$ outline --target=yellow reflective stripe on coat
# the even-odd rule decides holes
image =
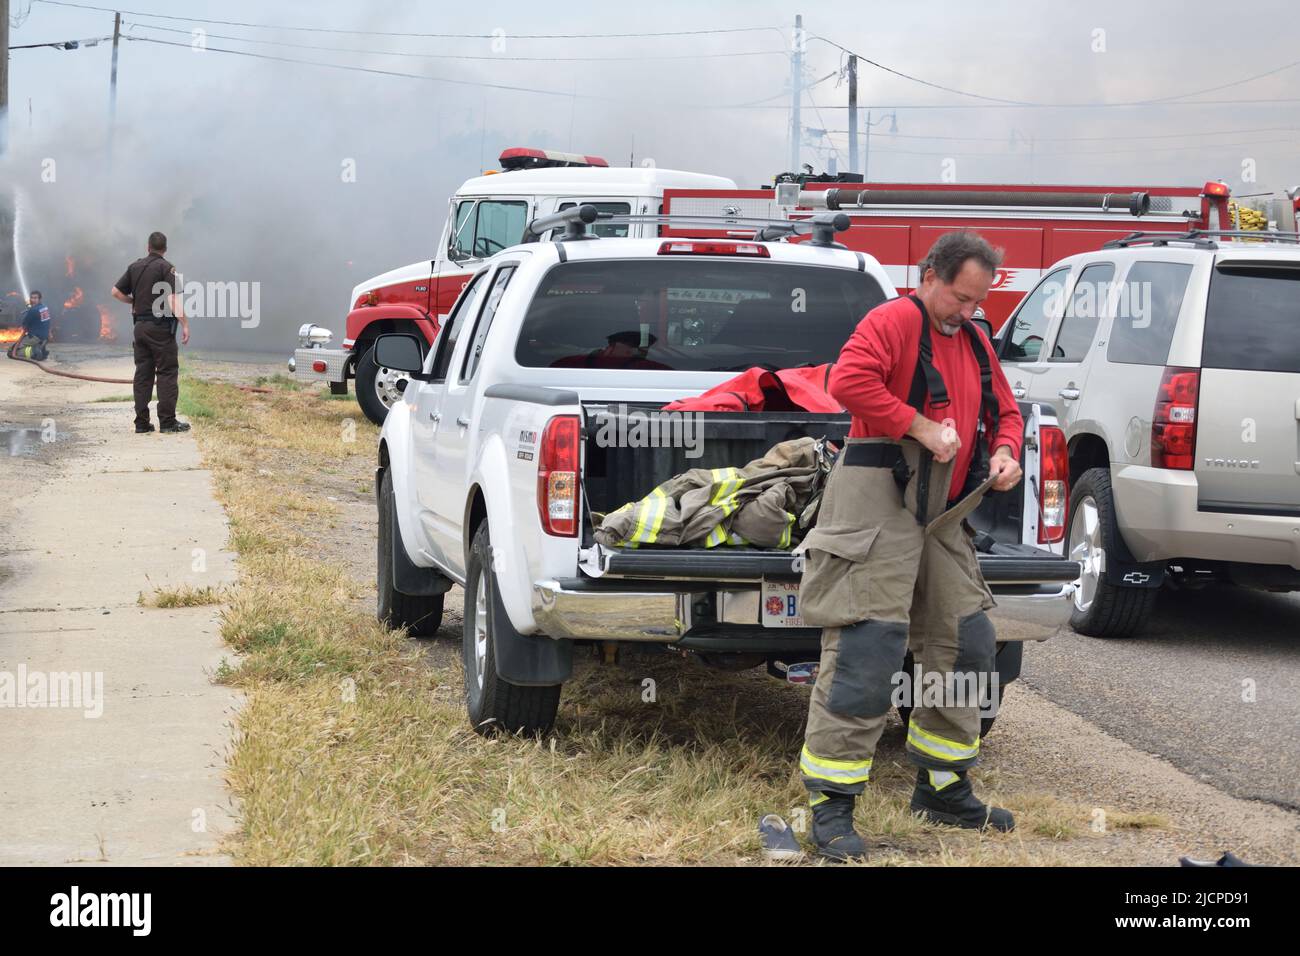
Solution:
[[[800,771],[804,776],[843,784],[864,783],[868,781],[872,760],[844,761],[819,757],[811,753],[805,744],[801,752]]]
[[[792,513],[786,512],[786,525],[782,532],[781,536],[778,543],[778,547],[782,549],[789,548],[792,540],[793,529],[796,516]]]
[[[739,475],[739,470],[733,466],[719,469],[711,469],[711,475],[716,486],[710,504],[722,507],[724,516],[730,515],[739,506],[735,496],[744,483],[744,478]]]
[[[918,726],[913,718],[909,722],[907,742],[917,749],[937,759],[955,762],[972,759],[978,755],[979,747],[979,739],[969,745],[943,738],[925,731]]]

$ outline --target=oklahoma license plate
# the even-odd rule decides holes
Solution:
[[[800,615],[799,594],[799,583],[764,580],[761,593],[762,624],[766,627],[806,627]]]

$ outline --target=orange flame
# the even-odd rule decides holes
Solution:
[[[84,292],[80,287],[76,287],[69,299],[64,302],[63,307],[66,311],[78,308],[84,304]]]
[[[6,344],[18,341],[23,335],[23,330],[20,328],[9,328],[5,329],[0,329],[0,343]]]
[[[117,337],[113,327],[111,314],[108,308],[102,305],[97,306],[100,321],[99,340],[110,342],[116,341]]]

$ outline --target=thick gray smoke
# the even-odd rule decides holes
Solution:
[[[179,33],[130,26],[128,32],[182,45],[123,42],[111,162],[107,118],[108,49],[15,51],[11,63],[10,153],[0,159],[0,232],[12,218],[12,194],[21,201],[21,260],[27,285],[41,288],[56,317],[98,334],[98,306],[108,306],[124,338],[127,311],[107,291],[156,228],[170,236],[169,255],[189,283],[258,283],[257,327],[237,315],[194,322],[195,347],[287,353],[298,325],[311,320],[341,332],[350,287],[373,274],[434,256],[450,193],[512,145],[551,147],[728,176],[752,188],[788,167],[787,122],[791,6],[776,2],[644,5],[503,3],[489,8],[403,5],[400,9],[336,2],[305,4],[189,1],[167,13],[372,30],[484,33],[466,40],[367,37],[208,26],[199,51],[184,21],[154,21]],[[1085,12],[1009,0],[934,9],[894,0],[869,5],[832,1],[803,11],[808,31],[802,162],[847,167],[845,85],[832,75],[844,65],[840,49],[816,39],[818,33],[909,73],[997,97],[1049,102],[1138,100],[1230,82],[1295,59],[1286,31],[1243,33],[1236,58],[1224,61],[1214,4],[1096,2]],[[870,177],[878,181],[1048,182],[1126,185],[1191,184],[1224,177],[1238,194],[1274,190],[1297,182],[1295,103],[1187,107],[1174,104],[1106,110],[1013,109],[911,82],[861,63],[862,112],[871,106]],[[12,43],[103,33],[112,16],[37,4]],[[551,95],[312,67],[217,52],[223,48],[558,93]],[[1202,99],[1286,99],[1300,70],[1283,71]],[[274,43],[454,54],[478,59],[435,60],[287,48]],[[512,39],[517,33],[634,33],[620,39],[548,41]],[[771,26],[751,33],[649,39],[654,31]],[[1261,21],[1288,22],[1287,6],[1279,0],[1254,12]],[[18,282],[0,251],[0,300]],[[714,59],[643,59],[726,52]],[[261,46],[224,39],[223,33],[257,38]],[[977,109],[934,111],[926,105],[956,104]],[[65,311],[79,287],[85,299]]]

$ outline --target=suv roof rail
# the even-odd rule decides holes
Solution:
[[[1185,233],[1161,232],[1135,232],[1120,239],[1108,241],[1103,245],[1103,249],[1127,248],[1136,245],[1166,246],[1172,242],[1191,243],[1197,248],[1216,249],[1220,246],[1214,239],[1232,239],[1237,238],[1300,243],[1300,235],[1271,230],[1208,230],[1192,229]]]
[[[821,213],[809,219],[789,220],[727,216],[713,216],[658,214],[617,214],[598,211],[592,204],[583,204],[549,216],[541,217],[530,222],[526,230],[526,241],[535,241],[549,230],[563,227],[565,231],[556,241],[593,239],[598,237],[588,232],[587,226],[595,222],[614,224],[645,224],[707,227],[711,229],[735,227],[740,231],[752,233],[754,241],[772,241],[799,235],[810,236],[809,244],[817,247],[846,248],[843,244],[834,241],[834,233],[846,231],[851,225],[851,218],[845,213]]]

